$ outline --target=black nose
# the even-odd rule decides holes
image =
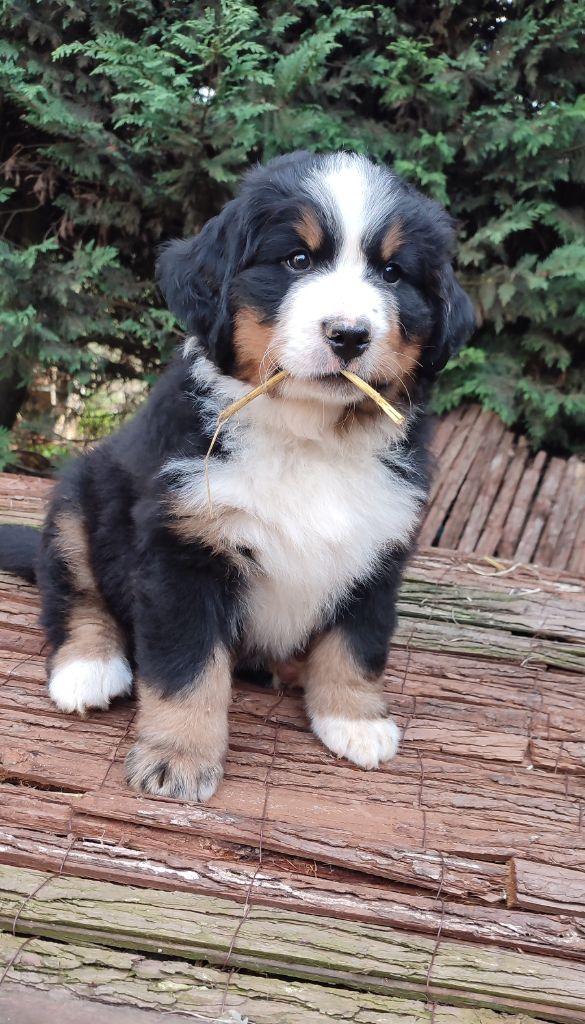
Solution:
[[[366,320],[361,320],[351,323],[338,319],[324,321],[323,325],[324,333],[333,352],[345,363],[363,353],[370,342],[370,328]]]

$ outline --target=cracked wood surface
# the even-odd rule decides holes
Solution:
[[[431,549],[413,559],[400,596],[400,625],[386,674],[386,690],[405,739],[399,756],[379,771],[367,774],[326,752],[308,730],[299,693],[292,689],[281,695],[238,683],[231,711],[231,742],[225,784],[210,804],[199,806],[137,796],[124,785],[123,760],[134,736],[135,705],[129,700],[82,720],[59,714],[45,693],[45,644],[37,625],[38,597],[35,588],[0,574],[0,863],[23,879],[33,870],[66,875],[72,901],[86,880],[132,886],[150,912],[163,892],[190,900],[193,912],[217,899],[230,901],[230,923],[253,910],[288,923],[299,912],[353,934],[359,950],[364,928],[399,937],[407,950],[426,950],[424,964],[462,946],[466,954],[445,988],[436,975],[434,1018],[427,1013],[430,996],[408,958],[397,996],[384,988],[381,998],[415,1001],[404,1011],[394,1003],[371,1020],[455,1022],[500,1024],[500,1013],[529,1013],[546,1020],[585,1020],[585,583],[579,576],[533,566],[510,566],[500,571],[479,556]],[[298,1004],[293,1012],[274,991],[274,1018],[254,1007],[253,1021],[322,1020]],[[11,503],[42,503],[46,482],[19,480],[10,492]],[[331,963],[326,973],[308,982],[372,988],[371,975],[350,971],[351,980],[339,980]],[[52,938],[42,911],[45,887],[26,922],[31,934]],[[548,987],[550,965],[568,972],[563,1004],[555,1004]],[[513,988],[509,989],[507,968],[486,980],[507,955],[517,957]],[[95,943],[108,946],[118,925],[106,915]],[[458,1016],[469,991],[473,1016]],[[269,988],[284,968],[277,956]],[[11,905],[7,889],[5,926],[9,929]],[[479,982],[474,957],[485,966]],[[186,956],[172,945],[168,956]]]
[[[435,939],[370,924],[261,906],[250,906],[244,918],[236,902],[175,892],[149,891],[147,899],[141,889],[84,879],[75,881],[29,870],[0,866],[0,921],[6,930],[77,944],[88,943],[170,957],[252,972],[340,986],[389,996],[441,1002],[481,1008],[487,1004],[500,1011],[526,1011],[561,1023],[582,1021],[585,1014],[585,990],[582,965],[555,958],[498,949],[485,950],[474,944]]]
[[[35,1024],[50,1017],[51,1007],[61,1024],[86,1024],[86,1007],[95,1007],[100,1015],[90,1018],[91,1023],[102,1024],[105,1008],[107,1024],[162,1024],[171,1012],[173,1021],[189,1020],[207,1024],[213,1019],[235,1024],[246,1019],[256,1024],[326,1024],[330,1022],[352,1022],[356,1024],[538,1024],[533,1016],[494,1013],[463,1007],[429,1005],[417,1000],[354,991],[339,986],[326,988],[315,984],[227,972],[181,960],[152,959],[141,953],[129,953],[110,948],[69,943],[65,953],[61,944],[33,938],[20,953],[22,942],[21,936],[0,935],[0,971],[15,956],[15,961],[8,974],[5,989],[0,988],[0,1016],[3,1005],[3,991],[18,1011],[13,1024]],[[63,989],[75,999],[68,1016],[63,1013]],[[130,1019],[116,1014],[130,1006],[141,1015]],[[23,1017],[22,1006],[31,1006],[31,1017]]]

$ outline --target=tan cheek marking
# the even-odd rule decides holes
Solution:
[[[236,367],[235,376],[255,386],[259,384],[269,376],[276,367],[274,359],[266,355],[274,336],[273,327],[260,322],[257,311],[245,306],[236,313],[234,331],[234,345],[236,356]]]
[[[323,231],[316,217],[312,211],[305,208],[302,212],[299,220],[294,226],[301,239],[304,241],[310,250],[315,250],[319,249],[323,242],[324,238]]]
[[[382,395],[390,400],[405,395],[417,373],[421,359],[423,343],[420,338],[413,336],[407,339],[403,337],[397,324],[392,324],[387,332],[383,343],[385,355],[381,358],[380,372],[390,383],[381,390]]]
[[[384,261],[386,262],[390,261],[402,243],[404,239],[402,231],[402,224],[399,222],[394,222],[383,237],[381,245],[381,254]]]
[[[346,642],[340,630],[332,630],[318,639],[309,653],[304,674],[305,697],[308,714],[311,718],[329,716],[353,719],[370,719],[385,715],[387,707],[383,692],[382,677],[371,678],[357,665],[347,647]]]

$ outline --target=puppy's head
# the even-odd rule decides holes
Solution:
[[[297,152],[254,170],[246,177],[239,195],[192,240],[169,242],[158,261],[158,279],[170,308],[221,370],[255,385],[277,369],[288,370],[299,396],[342,402],[356,392],[339,373],[346,367],[377,387],[406,386],[418,375],[433,378],[470,336],[475,326],[472,304],[455,279],[451,264],[455,236],[450,218],[439,205],[422,196],[387,169],[355,154],[315,155]]]

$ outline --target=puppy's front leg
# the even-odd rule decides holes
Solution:
[[[228,743],[228,709],[231,697],[231,645],[235,629],[235,577],[229,568],[198,543],[184,543],[163,529],[152,541],[142,560],[137,580],[135,626],[139,689],[138,740],[127,757],[127,777],[131,786],[151,794],[188,800],[205,801],[211,797],[221,782]]]
[[[372,769],[393,757],[399,747],[400,729],[390,717],[383,691],[383,675],[390,639],[395,623],[395,600],[405,558],[395,556],[385,560],[383,567],[374,580],[358,586],[332,628],[317,639],[310,650],[304,673],[306,707],[313,731],[330,750],[365,769]]]
[[[223,777],[223,768],[228,746],[228,710],[231,697],[230,659],[225,649],[217,647],[190,683],[173,692],[166,691],[155,684],[139,680],[139,708],[138,725],[139,739],[128,755],[126,764],[128,781],[133,787],[152,794],[188,800],[205,801],[215,793]]]

